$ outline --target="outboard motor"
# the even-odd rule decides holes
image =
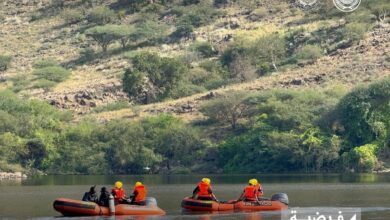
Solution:
[[[109,198],[109,205],[110,215],[115,215],[115,204],[113,195],[110,195]]]
[[[283,193],[279,193],[272,195],[272,196],[271,200],[274,201],[278,201],[285,204],[285,205],[289,205],[289,200],[287,194]]]
[[[157,207],[157,200],[155,198],[151,197],[147,197],[145,202],[146,206]]]

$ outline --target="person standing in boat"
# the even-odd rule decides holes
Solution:
[[[111,192],[114,197],[115,202],[116,204],[121,203],[126,203],[126,198],[124,189],[121,187],[123,187],[123,183],[119,181],[118,181],[114,183],[116,184],[115,185]]]
[[[98,203],[98,197],[96,193],[95,188],[97,186],[92,186],[89,191],[90,192],[85,192],[84,197],[83,195],[82,201],[85,201]]]
[[[258,183],[257,179],[251,179],[246,187],[245,187],[243,192],[238,200],[239,201],[258,201],[259,199],[263,194],[262,186]]]
[[[192,198],[194,199],[203,200],[211,200],[218,201],[213,192],[211,186],[211,180],[208,178],[203,178],[198,184],[196,188],[193,190],[193,194]]]
[[[146,205],[147,190],[143,183],[139,182],[136,182],[134,187],[133,194],[134,195],[130,196],[131,200],[130,204],[136,205],[140,205],[142,206]]]

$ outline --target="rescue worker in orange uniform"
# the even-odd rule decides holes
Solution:
[[[208,178],[203,178],[198,184],[196,188],[194,189],[192,198],[200,200],[211,200],[218,201],[213,192],[211,188],[211,180]]]
[[[131,198],[131,200],[130,204],[139,205],[146,205],[147,190],[145,186],[140,182],[136,182],[135,185],[133,192],[133,195],[129,198]]]
[[[244,201],[258,201],[259,199],[263,194],[262,186],[258,183],[257,179],[251,179],[248,184],[245,188],[242,194],[239,199],[239,201],[243,200]]]
[[[115,183],[115,187],[111,189],[113,190],[111,192],[114,197],[115,201],[116,204],[121,203],[126,203],[126,198],[124,189],[121,187],[123,187],[123,183],[119,181],[118,181],[116,182]]]

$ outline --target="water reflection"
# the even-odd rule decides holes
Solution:
[[[55,198],[62,197],[76,199],[80,199],[84,192],[88,190],[91,185],[97,184],[99,188],[103,186],[111,187],[116,180],[122,180],[128,193],[136,180],[144,181],[148,187],[149,194],[157,199],[159,206],[166,211],[168,215],[162,218],[126,217],[72,218],[72,220],[83,219],[161,219],[243,219],[280,220],[280,215],[269,213],[220,213],[216,214],[182,213],[180,205],[183,198],[191,194],[195,185],[203,175],[186,175],[156,176],[152,175],[142,176],[121,176],[111,175],[89,176],[79,176],[75,175],[65,176],[42,176],[19,181],[0,181],[0,219],[11,217],[21,219],[32,218],[49,219],[61,215],[53,210],[52,205]],[[218,198],[225,201],[238,198],[248,179],[255,177],[262,181],[267,198],[275,193],[284,192],[288,194],[291,207],[360,207],[363,211],[363,219],[381,219],[386,220],[390,219],[390,174],[328,174],[324,175],[316,174],[286,174],[278,175],[266,174],[262,175],[221,175],[209,176],[213,182],[215,192]]]
[[[117,180],[121,180],[129,184],[132,184],[136,181],[140,181],[154,185],[167,184],[195,184],[204,175],[136,175],[132,176],[126,175],[50,175],[46,176],[39,176],[22,180],[18,180],[18,183],[24,185],[88,185],[101,184],[110,185]],[[212,175],[213,183],[234,184],[245,184],[249,178],[257,178],[267,183],[326,183],[381,183],[390,182],[390,175],[386,174],[316,174],[283,174],[279,175],[267,174],[258,174],[254,175]],[[0,182],[1,185],[9,185],[12,181]]]

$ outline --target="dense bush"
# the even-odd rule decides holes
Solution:
[[[9,56],[0,55],[0,71],[4,71],[7,70],[12,60],[12,58],[13,57]]]
[[[339,158],[339,154],[340,144],[333,140],[332,136],[328,136],[321,129],[326,129],[321,122],[321,117],[332,111],[337,102],[338,97],[332,97],[317,91],[298,91],[276,90],[249,97],[241,102],[246,105],[247,118],[252,122],[248,125],[250,130],[243,134],[229,139],[221,144],[220,153],[220,165],[224,167],[226,172],[261,172],[284,171],[312,171],[319,170],[336,169]]]
[[[7,171],[39,170],[47,173],[66,174],[107,174],[111,173],[124,174],[135,174],[148,172],[143,168],[151,167],[153,172],[168,170],[169,173],[173,168],[183,166],[190,168],[200,160],[205,144],[198,131],[190,127],[179,119],[172,116],[164,115],[144,119],[137,122],[125,121],[112,121],[106,124],[100,124],[91,120],[83,120],[76,123],[70,122],[71,115],[57,110],[53,107],[43,102],[32,100],[22,100],[10,91],[0,91],[0,141],[0,170]]]

